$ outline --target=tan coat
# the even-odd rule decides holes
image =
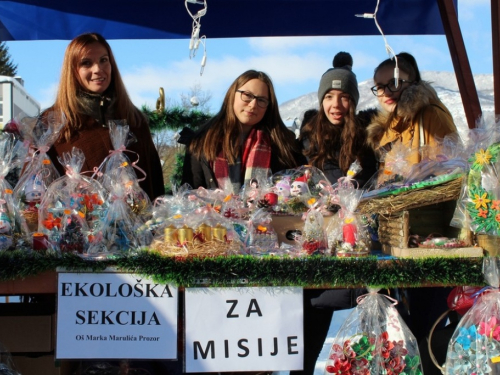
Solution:
[[[413,150],[408,160],[412,165],[417,163],[421,160],[419,149],[422,145],[434,146],[447,135],[458,132],[450,112],[440,100],[435,91],[428,82],[422,81],[420,83],[410,86],[402,94],[393,115],[386,112],[380,112],[372,120],[367,129],[368,135],[368,142],[377,153],[382,149],[390,150],[390,144],[398,140]]]

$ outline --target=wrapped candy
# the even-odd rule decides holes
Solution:
[[[58,159],[67,172],[51,184],[44,195],[39,208],[39,233],[46,235],[50,249],[61,253],[70,252],[81,254],[87,252],[89,246],[93,241],[107,210],[107,192],[99,182],[82,174],[81,169],[85,159],[83,151],[74,147],[71,152],[64,153]]]
[[[137,140],[135,136],[129,131],[129,127],[124,120],[110,120],[108,123],[111,140],[114,150],[110,151],[110,155],[104,160],[98,168],[98,172],[96,173],[97,179],[109,192],[114,188],[115,181],[119,180],[127,184],[126,195],[126,201],[136,215],[151,215],[152,207],[152,203],[147,194],[138,184],[139,181],[136,174],[135,169],[139,170],[143,173],[145,173],[136,166],[137,160],[132,163],[124,152],[135,153],[125,148]]]
[[[470,309],[463,316],[454,332],[448,345],[446,360],[443,372],[445,374],[498,374],[500,370],[500,297],[499,289],[500,283],[500,266],[498,257],[485,257],[483,261],[483,273],[489,286],[476,294],[477,299]]]
[[[398,302],[387,296],[379,294],[374,290],[370,290],[369,294],[358,297],[358,304],[343,323],[334,339],[326,362],[324,374],[385,374],[402,375],[406,374],[423,375],[417,341],[409,329],[395,307]]]
[[[10,170],[22,164],[28,151],[27,144],[16,140],[12,134],[2,133],[0,136],[0,251],[10,248],[14,243],[14,234],[21,229],[16,230],[16,222],[21,223],[18,212],[14,203],[12,187],[5,178]]]
[[[127,200],[130,195],[129,190],[134,187],[130,180],[130,176],[125,169],[119,169],[120,172],[115,174],[116,180],[110,187],[111,188],[108,201],[109,207],[95,235],[95,239],[90,245],[86,255],[93,257],[104,257],[110,255],[120,255],[137,251],[144,247],[148,246],[152,240],[152,235],[146,225],[143,217],[134,213]]]
[[[19,122],[19,128],[22,138],[29,143],[36,150],[31,158],[28,162],[14,190],[14,199],[19,209],[21,222],[20,225],[24,235],[31,240],[31,234],[38,230],[38,207],[45,192],[50,184],[60,176],[57,170],[48,156],[47,152],[59,136],[61,130],[65,123],[65,119],[63,115],[59,115],[53,111],[45,120],[38,117],[24,117]]]

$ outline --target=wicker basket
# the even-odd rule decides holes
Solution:
[[[463,240],[468,244],[472,243],[470,236],[470,231],[464,231],[449,225],[453,216],[456,204],[454,200],[443,202],[393,213],[389,215],[379,214],[379,227],[378,231],[379,239],[383,253],[395,256],[393,248],[402,249],[408,249],[411,236],[416,235],[422,237],[426,237],[433,234],[453,238],[459,238]]]
[[[462,186],[463,176],[445,183],[425,188],[412,190],[395,195],[385,197],[368,199],[360,202],[358,206],[357,211],[363,214],[372,214],[376,213],[386,215],[402,211],[447,201],[455,200],[459,198]]]

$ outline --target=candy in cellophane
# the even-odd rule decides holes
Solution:
[[[96,234],[107,211],[107,192],[99,182],[81,173],[86,171],[81,171],[85,158],[82,150],[74,147],[71,152],[64,153],[58,159],[65,169],[66,173],[51,184],[44,195],[39,208],[39,233],[43,234],[48,242],[48,249],[63,253],[85,254],[89,246],[95,239]]]
[[[380,294],[375,290],[369,289],[369,293],[357,298],[358,305],[352,311],[342,325],[334,339],[326,362],[324,375],[334,374],[406,374],[423,375],[422,366],[417,341],[398,312],[395,306],[398,302],[387,296]]]

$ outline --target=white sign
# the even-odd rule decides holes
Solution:
[[[294,287],[290,288],[284,287],[252,288],[185,288],[185,350],[186,372],[272,371],[302,370],[303,366],[303,309],[302,288]]]
[[[56,359],[177,359],[177,329],[178,291],[175,286],[156,283],[152,280],[138,275],[118,273],[60,273],[58,277],[58,295],[56,353]]]

